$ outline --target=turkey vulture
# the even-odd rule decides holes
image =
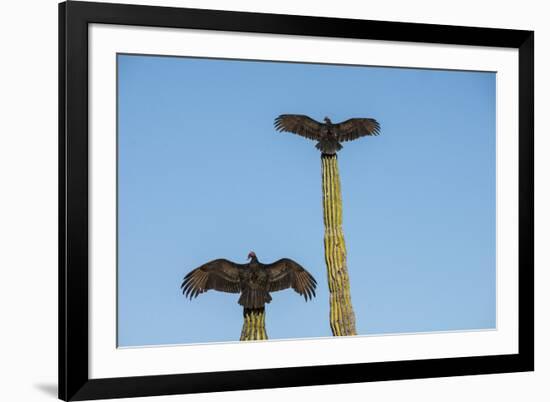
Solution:
[[[241,293],[238,303],[244,307],[254,309],[261,308],[272,300],[270,292],[291,288],[307,300],[315,296],[316,281],[312,275],[296,262],[285,257],[271,264],[262,264],[257,258],[254,252],[250,252],[248,256],[250,262],[246,264],[238,264],[225,259],[217,259],[209,262],[193,270],[186,275],[181,286],[184,295],[191,299],[211,289],[231,293]]]
[[[328,117],[323,118],[325,123],[321,123],[305,115],[283,114],[276,118],[274,123],[276,131],[283,132],[291,132],[313,140],[317,140],[316,148],[325,154],[334,154],[342,148],[341,141],[350,141],[363,136],[374,136],[379,135],[380,127],[379,123],[375,119],[369,118],[352,118],[342,122],[334,124]]]

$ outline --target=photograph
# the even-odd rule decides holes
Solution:
[[[117,162],[117,348],[254,341],[273,342],[341,336],[395,336],[421,333],[489,331],[497,330],[496,195],[497,138],[496,113],[497,73],[482,71],[334,64],[122,53],[116,54]]]
[[[58,398],[65,400],[85,400],[318,386],[372,382],[396,384],[407,380],[527,372],[535,370],[534,324],[535,320],[534,107],[535,35],[531,24],[513,25],[493,12],[467,14],[498,19],[494,25],[473,19],[432,19],[433,13],[400,19],[370,13],[324,15],[308,10],[219,9],[73,1],[60,3],[58,10],[58,321]],[[436,399],[446,398],[447,387]]]

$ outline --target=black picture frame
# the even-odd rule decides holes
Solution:
[[[330,18],[252,13],[70,1],[59,5],[59,398],[65,400],[82,400],[283,387],[481,374],[528,371],[534,370],[534,32],[530,31]],[[88,26],[93,23],[196,29],[381,40],[516,48],[519,52],[519,261],[519,354],[451,358],[238,371],[95,379],[89,379],[88,320],[88,98]]]

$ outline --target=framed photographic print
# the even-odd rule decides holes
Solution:
[[[533,260],[534,32],[526,31],[68,1],[59,5],[60,248],[59,269],[59,398],[78,400],[525,371],[534,370]]]

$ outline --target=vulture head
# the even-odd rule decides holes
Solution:
[[[256,255],[254,251],[250,251],[247,258],[250,259],[255,259],[256,257]]]

